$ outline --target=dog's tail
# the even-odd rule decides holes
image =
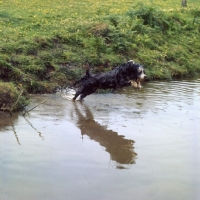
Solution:
[[[89,69],[86,70],[86,74],[85,77],[86,75],[89,79],[90,75]]]
[[[85,76],[74,82],[73,87],[75,87],[75,86],[83,81],[84,81],[90,77],[91,76],[89,70],[90,69],[87,69],[85,75]]]

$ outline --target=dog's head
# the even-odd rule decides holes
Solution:
[[[129,62],[128,60],[127,66],[129,70],[128,70],[129,72],[128,77],[130,81],[132,86],[135,88],[139,89],[143,86],[141,86],[141,82],[146,78],[146,75],[144,71],[144,67],[141,65],[136,63],[132,60],[130,60]]]

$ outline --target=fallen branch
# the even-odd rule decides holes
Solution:
[[[40,137],[44,139],[44,136],[43,138],[42,133],[37,130],[25,116],[23,116],[24,118],[31,127],[38,133]]]
[[[18,144],[21,145],[19,139],[17,135],[17,133],[15,129],[13,122],[12,125],[13,132],[16,138]]]
[[[13,105],[11,107],[9,111],[9,112],[12,117],[12,111],[14,107],[18,102],[20,98],[23,93],[23,88],[19,95],[17,99]]]
[[[23,114],[24,117],[26,113],[28,113],[40,105],[46,102],[48,100],[45,100],[35,106],[29,110],[25,110],[25,112]]]

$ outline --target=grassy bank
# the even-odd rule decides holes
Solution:
[[[106,0],[97,1],[87,0],[83,1],[73,0],[66,0],[46,1],[36,0],[32,1],[24,0],[9,0],[5,1],[0,1],[0,78],[1,82],[13,82],[15,86],[19,86],[30,93],[40,93],[51,92],[58,86],[66,86],[81,75],[84,72],[87,65],[97,71],[108,70],[117,65],[128,60],[132,59],[144,65],[147,73],[150,80],[159,79],[170,79],[182,77],[191,77],[200,73],[200,2],[193,0],[188,1],[188,8],[181,9],[181,1],[165,0],[144,0],[142,5],[138,0],[133,1],[123,0]]]

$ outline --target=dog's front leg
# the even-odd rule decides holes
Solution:
[[[123,87],[126,86],[130,86],[131,85],[130,80],[125,79],[121,79],[119,83],[119,86]]]
[[[73,101],[75,101],[77,97],[81,94],[80,90],[78,90],[73,98]]]
[[[80,101],[84,100],[82,99],[89,95],[95,92],[97,89],[96,87],[87,87],[87,89],[85,88],[86,89],[82,91],[80,95]]]

